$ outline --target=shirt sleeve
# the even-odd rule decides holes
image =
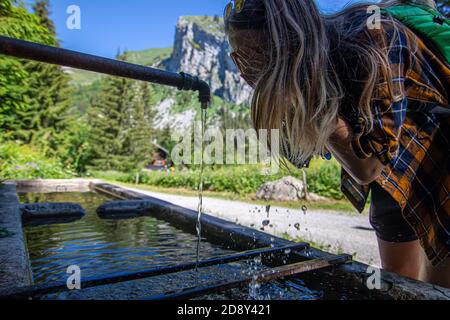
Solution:
[[[406,84],[406,77],[412,58],[407,36],[399,30],[384,30],[384,39],[383,43],[389,42],[394,36],[394,41],[388,55],[388,62],[390,67],[391,77],[391,81],[384,79],[377,85],[372,102],[372,109],[373,123],[371,128],[365,123],[363,117],[359,119],[362,129],[354,133],[352,145],[355,152],[359,158],[364,159],[375,156],[385,165],[393,161],[397,156],[399,152],[399,139],[406,117],[408,105],[408,99],[405,94]],[[380,34],[375,35],[380,37]]]

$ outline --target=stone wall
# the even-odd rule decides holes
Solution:
[[[32,284],[32,277],[26,244],[23,233],[19,201],[17,196],[15,184],[2,184],[0,187],[0,290],[7,289],[13,287],[18,287],[27,286]]]
[[[292,245],[293,242],[283,239],[252,229],[211,216],[203,213],[202,220],[202,234],[209,242],[221,244],[235,250],[246,250],[271,246],[283,246]],[[120,199],[146,200],[148,204],[152,204],[152,216],[164,220],[187,232],[194,232],[197,219],[197,212],[136,192],[105,183],[93,183],[91,188],[99,192],[104,193]],[[450,300],[450,289],[405,278],[393,273],[381,271],[381,290],[373,290],[373,300],[381,297],[399,300]],[[349,281],[357,287],[366,287],[368,277],[372,274],[368,272],[370,266],[354,261],[334,268],[334,276],[344,281]],[[311,248],[308,255],[308,259],[331,259],[334,255],[318,249]]]
[[[96,182],[99,180],[91,179],[53,179],[43,180],[38,179],[34,180],[18,180],[13,182],[16,184],[18,192],[41,193],[64,192],[87,192],[91,191],[90,187],[90,183]]]
[[[0,291],[20,287],[32,285],[32,277],[27,249],[23,233],[19,202],[15,183],[0,184]],[[197,212],[135,192],[116,186],[92,180],[53,180],[43,181],[17,181],[21,191],[25,188],[32,189],[36,192],[55,192],[57,186],[60,192],[89,190],[93,189],[120,199],[146,200],[152,203],[154,216],[172,223],[185,231],[194,232],[197,216]],[[262,232],[234,224],[205,214],[203,218],[203,235],[211,242],[220,243],[229,242],[230,248],[238,250],[266,247],[271,245],[280,246],[294,244],[289,241],[271,236]],[[401,277],[391,273],[381,272],[382,290],[374,290],[374,294],[383,295],[395,299],[450,299],[450,290]],[[365,286],[366,280],[369,275],[367,271],[368,266],[357,262],[353,262],[334,268],[333,276],[345,281],[350,281],[357,286]],[[308,258],[325,259],[331,258],[333,255],[317,249],[311,248]]]

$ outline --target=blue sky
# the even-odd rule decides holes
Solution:
[[[176,22],[178,17],[182,15],[218,15],[222,16],[224,7],[230,1],[226,0],[128,0],[124,1],[116,0],[50,0],[52,15],[57,27],[58,36],[64,48],[85,52],[108,57],[113,57],[118,49],[139,50],[150,48],[159,48],[172,46],[173,42]],[[67,7],[74,4],[81,8],[81,30],[69,30],[66,26],[67,15]],[[318,0],[319,6],[325,10],[335,10],[353,0]]]

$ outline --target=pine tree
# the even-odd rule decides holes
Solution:
[[[89,144],[93,158],[89,166],[101,170],[121,170],[123,165],[127,159],[127,155],[123,153],[123,147],[125,136],[126,122],[129,102],[125,100],[130,87],[130,81],[124,79],[112,77],[105,78],[105,86],[101,93],[94,99],[93,105],[88,109],[89,119],[89,123],[91,127]]]
[[[0,57],[0,132],[4,137],[20,141],[24,143],[32,143],[44,150],[47,155],[53,155],[57,154],[58,145],[68,121],[67,116],[67,111],[70,106],[69,96],[70,94],[69,79],[61,67],[6,57]],[[3,0],[0,9],[0,34],[53,46],[57,45],[56,35],[54,30],[54,26],[49,17],[48,1],[38,1],[34,7],[38,10],[33,14],[26,10],[21,1]]]
[[[151,162],[152,141],[153,135],[151,123],[152,125],[154,114],[151,104],[149,87],[147,83],[135,83],[134,86],[135,87],[133,103],[131,109],[129,123],[129,130],[127,136],[127,140],[124,147],[126,148],[130,156],[128,163],[129,167],[124,169],[128,171],[139,171]]]
[[[149,88],[148,84],[115,77],[107,77],[101,93],[95,99],[88,111],[91,129],[89,142],[92,158],[89,164],[91,168],[99,170],[138,171],[150,162],[152,146],[152,134],[151,125],[153,117]],[[126,60],[126,55],[120,55],[120,60]]]
[[[56,34],[56,29],[54,23],[50,18],[49,1],[50,0],[37,0],[35,4],[33,6],[33,10],[35,14],[36,14],[40,21],[40,24],[48,29],[51,34]]]
[[[64,137],[66,129],[70,123],[75,121],[69,114],[69,110],[71,106],[71,101],[70,97],[72,90],[69,84],[70,79],[59,66],[37,63],[29,64],[27,69],[33,75],[29,81],[29,95],[34,97],[34,102],[31,110],[28,114],[23,116],[22,120],[26,124],[26,128],[29,133],[25,140],[39,147],[48,155],[53,156],[59,152],[59,144]]]
[[[70,97],[72,90],[69,84],[70,80],[69,76],[65,74],[64,70],[60,66],[31,62],[27,66],[27,70],[31,76],[29,83],[29,95],[34,98],[34,102],[28,115],[23,115],[23,120],[26,124],[29,135],[25,137],[27,141],[40,147],[48,156],[55,156],[60,154],[59,145],[64,137],[65,131],[68,125],[73,120],[69,118],[68,111],[71,105]],[[38,17],[40,24],[50,32],[54,40],[53,45],[58,45],[54,24],[49,15],[50,13],[48,0],[38,0],[33,7],[36,16]]]
[[[29,136],[28,124],[33,119],[33,107],[36,103],[32,94],[28,89],[30,86],[30,80],[32,76],[30,68],[34,63],[5,56],[0,56],[0,134],[5,138],[26,141]],[[28,12],[21,1],[0,0],[0,35],[2,35],[50,45],[56,45],[55,37],[44,27],[40,25],[40,21],[36,15]]]
[[[155,133],[155,139],[157,143],[166,149],[170,151],[175,147],[176,143],[177,142],[172,140],[172,131],[173,131],[170,126],[171,125],[166,125],[166,126],[156,132]],[[172,162],[171,156],[170,153],[167,155],[168,159],[166,159],[170,162]]]

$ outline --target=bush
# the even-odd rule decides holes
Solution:
[[[91,170],[87,175],[87,176],[91,176],[100,179],[116,181],[126,182],[130,182],[132,181],[128,179],[131,177],[131,174],[114,171],[110,170],[104,171]],[[133,181],[134,183],[135,181],[135,177]]]
[[[309,191],[318,194],[322,196],[339,200],[345,198],[340,189],[340,176],[341,167],[335,160],[329,161],[324,160],[320,159],[315,159],[311,164],[309,169],[307,169],[307,174]]]
[[[204,190],[223,192],[232,192],[241,195],[255,194],[261,185],[268,181],[273,181],[281,178],[287,175],[292,175],[301,179],[301,171],[292,168],[290,173],[284,170],[275,175],[269,176],[265,176],[261,174],[263,168],[261,166],[249,165],[245,166],[225,166],[215,169],[205,168],[204,175]],[[309,191],[327,197],[335,199],[342,199],[343,196],[340,190],[340,168],[336,161],[327,161],[319,159],[313,161],[310,168],[306,170]],[[173,173],[165,172],[150,172],[146,171],[140,174],[139,184],[142,184],[170,188],[185,188],[194,190],[198,190],[199,181],[200,179],[198,170],[190,170],[182,171],[181,170]],[[93,172],[94,177],[129,183],[136,183],[136,173],[127,174],[114,172]]]
[[[15,142],[0,142],[0,180],[31,179],[50,179],[69,178],[75,175],[69,170],[64,169],[62,165],[58,160],[47,158],[31,146],[27,145],[21,145]]]
[[[259,171],[261,169],[254,166],[247,166],[243,167],[234,166],[232,167],[224,167],[219,169],[213,170],[207,168],[204,172],[204,190],[223,192],[231,192],[242,195],[254,192],[267,180]],[[190,170],[188,171],[176,171],[175,173],[161,172],[143,172],[140,176],[140,183],[144,184],[170,188],[186,188],[194,190],[198,190],[200,178],[200,172],[197,170]],[[115,178],[115,180],[128,183],[134,183],[136,179],[135,174],[121,175],[116,173],[109,178]],[[267,179],[273,180],[278,177],[271,177]]]

